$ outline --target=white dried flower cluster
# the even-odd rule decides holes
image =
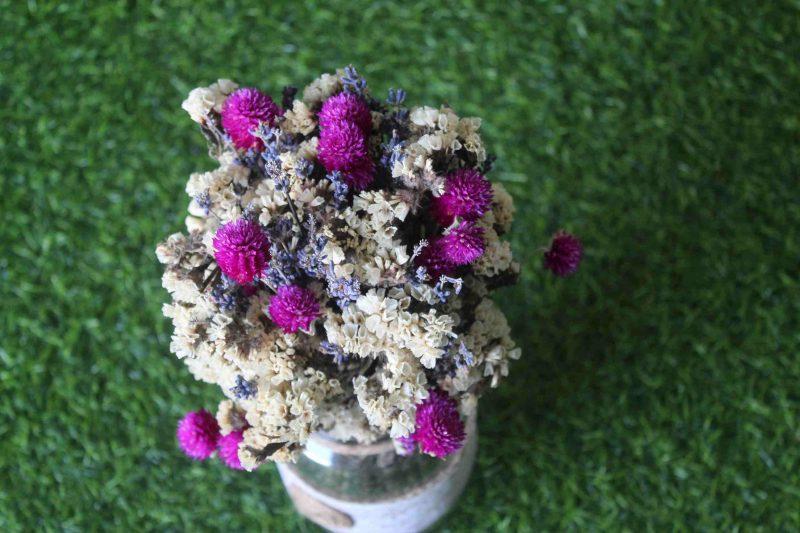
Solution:
[[[328,98],[342,89],[341,78],[342,71],[340,71],[335,74],[325,73],[305,87],[303,91],[303,103],[310,108],[317,108]]]
[[[382,433],[388,432],[394,438],[408,435],[414,428],[413,420],[410,416],[414,411],[414,406],[427,395],[428,384],[425,369],[433,370],[439,358],[444,356],[450,340],[456,336],[453,332],[454,318],[446,314],[437,314],[437,309],[429,309],[426,313],[410,312],[412,299],[403,288],[396,287],[391,289],[372,289],[338,314],[332,314],[325,323],[327,338],[347,352],[368,359],[380,354],[385,361],[372,380],[362,375],[355,378],[354,385],[358,401],[371,425]]]
[[[227,79],[221,79],[215,83],[208,87],[202,87],[193,89],[189,94],[186,100],[182,103],[182,107],[190,116],[196,122],[203,123],[211,111],[218,113],[222,111],[222,106],[227,96],[238,88],[238,85]]]
[[[182,107],[201,125],[219,165],[215,170],[192,174],[185,188],[190,198],[187,234],[173,234],[155,250],[164,267],[163,284],[173,298],[163,309],[175,327],[170,347],[197,379],[218,385],[226,396],[216,413],[222,431],[245,430],[238,454],[244,467],[251,470],[266,460],[292,461],[312,432],[322,430],[339,439],[371,442],[384,437],[400,438],[414,432],[416,407],[437,386],[459,401],[462,413],[473,413],[478,396],[485,387],[494,387],[508,372],[509,361],[520,357],[504,315],[488,297],[491,289],[514,282],[518,267],[503,236],[513,219],[513,200],[500,184],[491,185],[491,205],[476,223],[481,241],[480,258],[455,264],[446,276],[422,259],[435,240],[452,232],[461,219],[457,215],[451,228],[439,226],[430,213],[432,199],[446,193],[448,174],[463,168],[488,172],[487,156],[479,134],[480,119],[458,117],[449,107],[406,109],[397,98],[387,104],[376,101],[352,70],[323,75],[301,91],[302,100],[290,98],[274,121],[254,125],[252,146],[243,149],[225,129],[220,115],[226,98],[238,95],[236,83],[226,80],[192,91]],[[345,90],[369,111],[371,126],[365,134],[371,174],[367,183],[352,181],[347,173],[332,169],[322,153],[325,140],[319,124],[320,108]],[[264,237],[266,249],[253,249],[233,239],[234,267],[220,259],[219,234],[242,220]],[[287,285],[299,290],[307,300],[278,304],[280,289]],[[246,284],[232,274],[231,268],[249,273]],[[290,325],[299,316],[309,318],[298,327]]]
[[[308,135],[313,131],[317,124],[313,113],[306,103],[299,100],[294,100],[291,109],[287,110],[284,115],[285,120],[283,124],[283,129],[291,134]]]
[[[478,131],[482,121],[476,117],[460,118],[448,107],[443,106],[439,109],[423,107],[414,108],[410,114],[410,134],[405,143],[403,158],[394,162],[391,169],[393,177],[398,178],[406,186],[413,189],[426,188],[437,194],[441,192],[444,184],[441,171],[434,170],[437,160],[450,160],[454,165],[458,160],[453,157],[462,148],[474,155],[477,164],[482,164],[486,159],[486,152]],[[456,166],[447,165],[444,170],[454,170]]]

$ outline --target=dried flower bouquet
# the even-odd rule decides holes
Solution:
[[[474,412],[479,395],[507,375],[510,361],[520,357],[505,317],[489,296],[493,290],[516,281],[519,268],[503,235],[510,227],[514,211],[512,199],[502,185],[487,180],[492,161],[481,142],[479,118],[459,118],[450,107],[405,107],[403,90],[391,90],[385,102],[372,97],[364,79],[350,66],[334,74],[324,74],[301,91],[286,87],[280,105],[256,88],[242,88],[227,79],[192,91],[182,106],[205,134],[219,168],[191,176],[185,189],[191,198],[186,234],[175,233],[158,246],[157,255],[164,267],[163,284],[173,298],[163,309],[175,326],[170,348],[199,380],[219,385],[225,397],[214,416],[203,410],[189,414],[179,423],[178,438],[185,453],[198,460],[216,454],[231,468],[252,470],[267,460],[292,461],[312,432],[323,430],[343,441],[369,443],[388,436],[395,440],[398,453],[424,452],[441,458],[458,450],[464,439],[464,418]],[[576,256],[552,251],[549,260],[562,275],[572,272],[580,259],[579,242]]]

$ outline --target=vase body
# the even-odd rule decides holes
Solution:
[[[299,513],[323,527],[334,532],[389,532],[396,533],[421,531],[433,524],[451,508],[465,487],[474,463],[478,440],[475,416],[470,416],[466,422],[467,436],[463,447],[456,453],[443,460],[418,453],[408,456],[396,455],[392,441],[387,440],[368,445],[344,444],[320,434],[313,434],[296,463],[281,463],[277,465],[282,480]]]

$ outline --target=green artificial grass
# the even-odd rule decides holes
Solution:
[[[179,106],[188,90],[226,76],[278,94],[283,84],[306,84],[319,74],[353,62],[367,77],[375,94],[403,86],[412,105],[451,103],[459,114],[483,116],[485,142],[500,158],[492,178],[504,182],[518,202],[512,247],[523,266],[521,284],[499,296],[524,352],[505,384],[480,403],[481,446],[476,470],[456,510],[437,526],[445,531],[676,530],[797,530],[800,526],[800,30],[798,2],[615,2],[595,0],[516,2],[253,2],[234,8],[217,1],[145,2],[61,2],[0,0],[0,212],[0,531],[315,530],[295,514],[271,466],[251,475],[185,459],[175,445],[174,426],[183,411],[216,405],[220,392],[193,379],[169,350],[170,325],[159,309],[166,299],[153,249],[160,239],[181,229],[188,200],[183,191],[189,173],[211,168],[203,138]],[[587,252],[579,274],[563,281],[542,271],[540,249],[560,226],[582,236]]]

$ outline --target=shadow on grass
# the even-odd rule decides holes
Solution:
[[[648,335],[646,320],[637,325],[631,318],[646,313],[652,302],[651,277],[646,274],[647,257],[640,253],[634,253],[621,264],[594,265],[591,257],[586,258],[578,274],[569,279],[557,279],[538,267],[539,257],[528,260],[522,271],[538,273],[523,280],[516,289],[506,290],[497,301],[508,317],[515,338],[523,351],[521,360],[512,362],[508,378],[499,388],[488,392],[482,399],[479,415],[480,443],[475,469],[463,496],[450,516],[467,515],[484,512],[497,513],[496,523],[510,525],[503,509],[519,511],[519,494],[514,493],[512,479],[524,468],[526,476],[537,476],[536,468],[525,456],[531,452],[529,444],[544,432],[562,428],[552,421],[574,415],[575,403],[568,401],[571,397],[597,387],[600,367],[611,361],[623,369],[631,353],[617,351],[618,334],[623,329],[627,335]],[[628,249],[639,249],[637,231],[630,231]],[[447,517],[437,527],[447,530]],[[563,439],[574,439],[576,435],[565,432]],[[532,486],[535,481],[522,479],[526,487]],[[617,243],[623,250],[627,243]]]

